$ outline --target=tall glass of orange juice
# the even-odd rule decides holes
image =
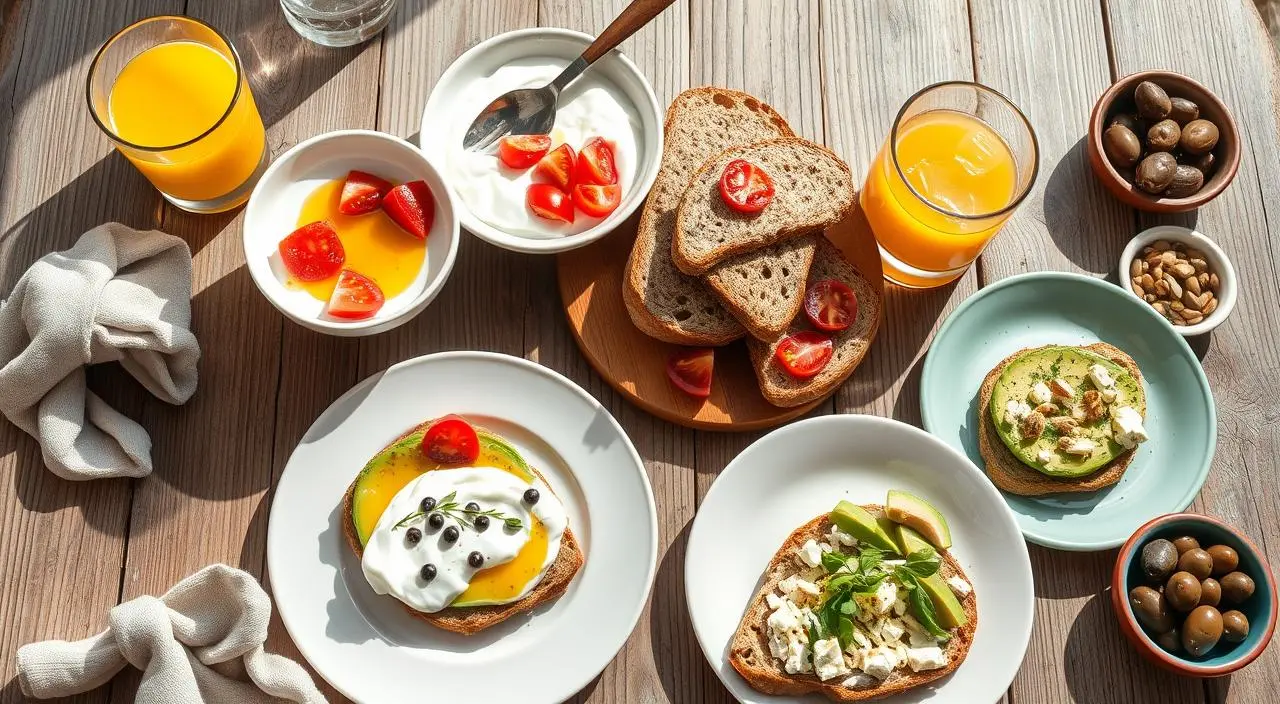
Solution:
[[[1038,145],[1027,118],[1002,94],[975,83],[950,82],[931,85],[911,97],[898,113],[886,143],[871,165],[859,202],[872,228],[881,253],[886,278],[906,287],[925,288],[946,284],[962,275],[1029,192],[1038,171]]]
[[[186,210],[199,213],[221,212],[244,203],[268,161],[264,128],[238,54],[228,40],[215,29],[195,19],[178,16],[161,16],[144,19],[122,30],[108,40],[93,59],[87,79],[87,96],[92,117],[124,156],[130,160],[170,202]]]

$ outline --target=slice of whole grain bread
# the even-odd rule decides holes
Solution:
[[[660,170],[643,209],[634,245],[626,266],[623,287],[624,302],[635,325],[649,336],[675,344],[711,346],[725,345],[746,333],[737,320],[727,312],[701,280],[681,273],[670,259],[678,205],[692,175],[706,160],[732,146],[793,135],[792,130],[776,111],[748,94],[719,88],[706,87],[688,90],[677,96],[667,111],[664,133],[665,146]],[[762,251],[752,256],[771,258],[777,253]]]
[[[561,596],[584,563],[583,553],[572,531],[567,527],[562,536],[556,559],[548,568],[541,581],[523,598],[509,604],[460,607],[449,607],[434,613],[421,612],[396,599],[408,614],[439,628],[465,635],[472,635]],[[358,558],[363,557],[363,547],[356,532],[352,511],[357,479],[348,488],[343,497],[343,530],[347,543]],[[426,421],[403,434],[390,443],[388,447],[429,425],[432,421]],[[544,477],[534,468],[530,469],[549,487]]]
[[[807,278],[821,234],[813,234],[786,240],[771,248],[777,252],[773,259],[749,255],[729,258],[713,266],[706,275],[705,281],[726,308],[756,339],[771,340],[778,336],[801,311],[805,290],[802,284]]]
[[[692,275],[704,274],[715,264],[731,256],[757,250],[785,239],[819,231],[842,220],[854,203],[854,185],[849,167],[836,155],[824,147],[800,138],[782,138],[731,148],[707,160],[693,176],[681,199],[677,215],[672,253],[673,261],[682,272]],[[732,209],[721,196],[719,185],[724,168],[734,160],[744,160],[763,169],[772,179],[775,191],[772,201],[759,213],[745,214]]]
[[[1136,453],[1132,450],[1122,453],[1110,462],[1089,475],[1073,478],[1055,478],[1038,471],[1021,462],[1008,448],[1000,438],[989,408],[994,386],[1005,367],[1021,355],[1041,348],[1027,348],[1012,354],[989,372],[980,388],[977,411],[979,416],[979,451],[984,461],[986,474],[998,488],[1013,494],[1032,496],[1060,493],[1096,491],[1119,482]],[[1141,383],[1142,376],[1134,360],[1121,350],[1109,344],[1100,342],[1081,347],[1107,358],[1124,367]],[[1136,409],[1145,419],[1146,411],[1145,401]]]
[[[978,618],[976,590],[961,600],[968,622],[953,632],[953,636],[944,649],[948,659],[947,665],[940,669],[916,673],[906,669],[896,669],[876,687],[860,689],[842,686],[840,678],[823,682],[813,673],[787,674],[779,662],[772,658],[768,643],[767,621],[770,611],[765,596],[777,591],[778,582],[801,570],[794,559],[795,551],[809,539],[823,540],[832,524],[824,513],[791,532],[766,569],[761,588],[751,600],[730,645],[729,662],[753,689],[772,695],[800,695],[818,692],[835,701],[859,701],[894,695],[937,680],[954,672],[967,656],[976,633]],[[948,551],[939,551],[941,562],[939,573],[945,578],[955,576],[968,580],[957,560]],[[863,506],[874,515],[882,515],[883,507],[874,504]]]
[[[768,341],[749,339],[747,345],[762,393],[768,402],[781,407],[797,406],[827,395],[847,379],[866,354],[876,330],[882,303],[878,294],[868,281],[844,257],[837,247],[824,237],[819,237],[816,253],[805,288],[823,279],[833,279],[843,282],[853,290],[858,300],[858,313],[854,323],[844,330],[829,334],[833,342],[833,355],[826,367],[813,377],[801,380],[788,374],[774,358],[778,344],[788,335],[798,331],[814,329],[804,315],[797,316],[783,333]]]

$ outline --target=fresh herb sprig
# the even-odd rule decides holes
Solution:
[[[855,618],[860,610],[856,596],[872,596],[883,581],[891,576],[907,590],[907,602],[921,625],[933,635],[941,639],[949,637],[948,632],[939,625],[933,601],[920,585],[920,581],[936,574],[940,566],[940,560],[933,548],[924,548],[908,555],[904,562],[891,568],[885,565],[885,551],[864,545],[855,558],[832,552],[824,553],[822,560],[823,567],[828,573],[819,606],[815,612],[813,621],[807,629],[810,641],[835,636],[844,648],[853,640]]]
[[[517,517],[510,517],[502,512],[495,509],[481,510],[472,510],[458,504],[456,500],[456,490],[439,500],[432,510],[425,512],[419,509],[407,515],[393,526],[393,530],[404,527],[415,520],[423,517],[433,512],[438,512],[444,515],[455,519],[461,524],[474,530],[474,518],[483,516],[502,521],[507,528],[514,530],[520,530],[523,526],[522,520]]]
[[[949,632],[939,624],[936,609],[932,599],[921,586],[920,580],[929,578],[938,572],[941,560],[933,549],[926,547],[909,555],[904,564],[894,567],[894,577],[908,590],[907,601],[912,611],[921,625],[935,637],[941,639],[949,639]]]

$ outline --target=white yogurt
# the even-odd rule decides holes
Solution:
[[[522,591],[506,603],[522,598],[538,584],[556,558],[568,518],[563,506],[544,483],[536,478],[531,484],[507,471],[489,467],[428,471],[401,488],[383,513],[364,548],[362,567],[366,579],[376,593],[395,597],[415,610],[431,613],[445,608],[464,592],[478,570],[512,561],[528,541],[534,517],[545,526],[548,539],[548,553],[538,575],[525,584]],[[398,528],[396,524],[417,510],[426,496],[439,500],[454,491],[459,508],[474,500],[483,510],[496,509],[505,516],[521,519],[521,529],[506,528],[502,519],[494,518],[487,529],[481,532],[448,516],[440,530],[429,528],[423,515]],[[431,581],[424,581],[419,574],[424,564],[436,565],[437,574]],[[441,536],[448,526],[458,527],[459,539],[450,545]],[[523,493],[532,486],[541,495],[532,507],[523,501]],[[476,550],[485,557],[481,568],[471,567],[467,557]],[[423,535],[415,545],[406,538],[409,527],[419,528]]]
[[[496,155],[497,142],[488,152],[469,152],[462,148],[462,138],[473,120],[495,98],[513,89],[541,87],[553,80],[568,62],[563,59],[541,57],[518,60],[498,69],[492,74],[476,82],[458,97],[454,123],[449,127],[447,170],[452,188],[476,217],[495,228],[512,235],[541,239],[577,234],[589,229],[602,221],[575,210],[575,223],[567,224],[536,217],[526,205],[526,192],[533,179],[533,168],[519,170],[507,168]],[[602,137],[612,148],[623,197],[635,181],[638,158],[637,135],[639,131],[635,107],[621,91],[589,71],[561,93],[552,134],[552,149],[567,142],[575,153],[593,136]]]

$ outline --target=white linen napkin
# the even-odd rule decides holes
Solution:
[[[17,652],[18,682],[24,695],[40,699],[70,696],[105,684],[128,663],[143,671],[136,699],[139,704],[165,704],[195,702],[238,704],[293,702],[312,704],[326,701],[304,669],[292,660],[264,651],[272,605],[268,595],[249,573],[216,563],[183,580],[159,598],[143,595],[110,610],[107,631],[77,642],[53,640],[23,645]],[[245,672],[247,679],[228,675]]]
[[[9,298],[0,304],[0,413],[39,441],[46,466],[61,478],[76,480],[123,476],[140,477],[152,472],[150,437],[142,427],[113,409],[86,388],[85,365],[116,361],[154,395],[167,402],[181,405],[193,395],[197,382],[198,343],[190,329],[191,253],[183,240],[157,231],[139,232],[118,223],[105,223],[85,233],[70,250],[42,257],[23,274]]]

